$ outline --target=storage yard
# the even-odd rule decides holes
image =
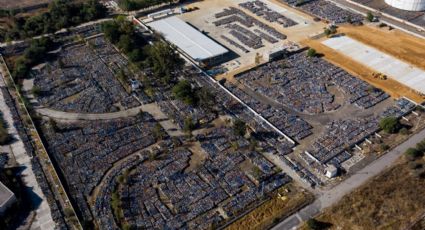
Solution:
[[[324,25],[320,22],[316,22],[310,17],[301,13],[298,13],[289,7],[282,7],[281,3],[268,1],[259,1],[249,2],[241,0],[236,1],[222,0],[217,1],[205,1],[193,3],[188,7],[197,7],[200,9],[177,16],[195,27],[234,52],[240,56],[222,65],[224,69],[230,71],[238,69],[242,69],[255,63],[256,56],[259,62],[266,62],[270,52],[284,46],[301,40],[313,34],[317,34],[321,32]]]

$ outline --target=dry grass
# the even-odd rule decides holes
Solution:
[[[288,198],[285,200],[278,198],[277,192],[274,194],[272,199],[266,202],[248,214],[245,215],[240,219],[230,225],[225,229],[230,230],[254,230],[267,229],[274,225],[278,221],[291,214],[303,206],[313,201],[314,198],[312,194],[302,191],[297,187],[291,184],[289,184],[277,190],[282,196],[286,196]],[[290,191],[288,193],[284,190],[288,189]]]
[[[425,211],[425,197],[422,192],[425,191],[425,178],[420,178],[414,174],[414,170],[410,168],[406,160],[402,159],[397,164],[350,194],[346,196],[336,205],[324,211],[317,219],[324,222],[330,223],[333,225],[330,229],[358,230],[381,229],[403,229],[418,221],[418,217],[422,216]],[[421,164],[425,168],[425,159],[421,159],[416,161]]]
[[[338,29],[338,31],[344,33],[349,36],[368,45],[372,46],[401,60],[403,60],[425,70],[425,40],[408,34],[398,30],[389,30],[385,28],[378,28],[370,26],[363,26],[359,27],[349,26],[343,26]]]

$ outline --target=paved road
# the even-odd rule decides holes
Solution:
[[[55,228],[55,223],[51,215],[51,211],[46,198],[43,193],[36,179],[36,177],[32,169],[31,158],[24,148],[24,144],[19,134],[14,125],[14,121],[10,109],[5,102],[4,97],[0,90],[0,110],[2,114],[4,119],[8,126],[8,133],[12,136],[15,141],[7,146],[1,146],[0,151],[5,152],[11,152],[14,156],[19,166],[23,167],[23,171],[21,172],[21,176],[31,197],[34,206],[36,206],[34,209],[36,214],[34,220],[31,225],[31,229],[43,229],[50,230]],[[3,79],[2,73],[0,73],[0,87],[6,87],[5,83]]]
[[[421,38],[425,38],[425,29],[424,27],[423,31],[418,31],[418,29],[410,25],[406,24],[394,19],[381,14],[379,17],[380,21],[384,22],[394,27]],[[354,4],[349,1],[345,0],[330,0],[330,1],[343,8],[350,9],[353,11],[360,13],[364,15],[368,12],[370,11],[369,10],[365,8]]]
[[[41,115],[60,120],[69,120],[73,121],[82,120],[104,120],[115,119],[134,116],[141,112],[142,106],[137,107],[129,109],[117,112],[107,113],[96,114],[84,113],[79,113],[65,112],[47,108],[39,108],[35,109],[37,113],[41,114]]]
[[[425,129],[414,135],[406,141],[375,161],[342,182],[338,185],[331,189],[322,193],[314,202],[286,219],[274,227],[273,230],[283,230],[296,229],[300,223],[316,215],[325,208],[329,207],[337,203],[344,195],[348,194],[355,189],[360,186],[373,177],[377,175],[387,168],[391,166],[405,151],[407,149],[414,146],[419,142],[425,139]]]

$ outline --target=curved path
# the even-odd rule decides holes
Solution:
[[[101,113],[97,114],[91,113],[77,113],[60,111],[48,108],[36,108],[35,111],[41,115],[60,120],[104,120],[115,119],[134,116],[141,112],[143,106],[139,106],[130,109],[117,112],[107,113]]]

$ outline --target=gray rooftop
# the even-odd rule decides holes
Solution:
[[[187,54],[193,59],[198,61],[202,61],[211,58],[224,54],[228,52],[228,50],[188,24],[179,18],[175,16],[152,22],[148,24],[151,27],[156,31],[160,33],[164,36],[166,40],[172,43],[182,50]]]

